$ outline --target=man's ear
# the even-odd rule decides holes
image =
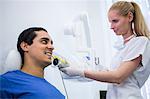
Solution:
[[[27,51],[28,51],[28,49],[29,45],[25,42],[22,42],[20,45],[22,49],[22,50]]]
[[[128,14],[129,22],[132,22],[133,21],[133,17],[134,17],[132,12],[129,12]]]

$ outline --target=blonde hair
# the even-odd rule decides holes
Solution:
[[[143,16],[139,6],[134,2],[120,1],[119,1],[115,3],[110,7],[109,11],[113,10],[117,10],[119,11],[119,15],[123,16],[127,16],[130,11],[133,15],[133,18],[132,23],[134,27],[133,28],[133,29],[137,36],[145,36],[149,38],[150,38],[150,33],[146,24]]]

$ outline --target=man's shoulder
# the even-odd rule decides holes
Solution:
[[[11,78],[13,75],[13,71],[9,71],[5,73],[0,75],[0,80],[2,88],[3,87],[8,85],[9,83],[10,85],[10,82],[12,78]]]
[[[15,76],[13,75],[16,75],[18,71],[16,70],[14,71],[9,71],[5,73],[0,75],[0,79],[4,78],[2,79],[6,78],[10,78]]]

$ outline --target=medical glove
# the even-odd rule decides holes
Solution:
[[[61,71],[69,76],[78,76],[85,77],[84,72],[84,71],[85,70],[74,67],[68,66],[70,67],[61,67],[63,68],[59,67],[60,71]]]

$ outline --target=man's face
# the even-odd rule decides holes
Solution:
[[[111,29],[117,34],[115,35],[122,35],[126,34],[129,30],[130,28],[129,17],[128,16],[126,17],[122,16],[118,14],[118,10],[111,10],[108,14],[108,18],[111,25]]]
[[[52,42],[51,38],[47,32],[43,31],[36,31],[37,36],[33,39],[33,42],[30,46],[29,44],[27,48],[28,50],[24,53],[28,53],[26,55],[28,59],[34,63],[36,63],[36,64],[41,66],[45,66],[45,67],[51,64],[52,62],[52,52],[54,48],[53,45],[53,40]]]

